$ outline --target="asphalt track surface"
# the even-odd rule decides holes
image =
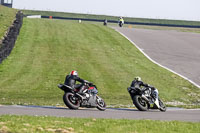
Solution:
[[[200,109],[186,109],[168,108],[167,112],[162,112],[158,110],[151,110],[143,112],[136,109],[110,108],[104,111],[99,111],[98,109],[92,108],[87,108],[76,110],[71,110],[67,108],[63,107],[56,107],[28,106],[23,106],[13,105],[9,106],[3,105],[4,106],[0,106],[0,115],[12,114],[13,115],[21,115],[42,116],[53,116],[60,117],[81,118],[101,118],[122,119],[132,119],[136,120],[140,119],[151,120],[160,120],[169,121],[176,120],[181,121],[200,122]]]
[[[167,68],[180,75],[194,84],[199,87],[200,87],[200,34],[198,33],[185,32],[181,32],[173,30],[158,30],[142,29],[128,28],[112,27],[123,35],[125,36],[132,42],[144,53],[148,56],[154,61],[164,67]]]

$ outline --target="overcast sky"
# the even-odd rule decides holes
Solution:
[[[120,16],[131,17],[146,18],[167,19],[190,20],[195,20],[200,21],[200,0],[13,0],[13,7],[19,9],[26,9],[56,11],[68,12],[81,13],[96,14],[109,15]]]

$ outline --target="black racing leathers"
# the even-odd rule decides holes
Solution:
[[[141,81],[133,80],[131,84],[131,87],[139,87],[140,89],[141,86],[148,87],[148,84],[146,84]]]
[[[154,87],[144,83],[141,81],[133,80],[131,84],[131,87],[136,87],[141,88],[142,86],[152,88],[150,89],[154,91],[156,88],[154,88]]]
[[[67,75],[65,79],[65,80],[64,84],[69,86],[75,89],[79,89],[79,92],[82,92],[83,90],[83,88],[84,80],[77,76],[71,75]],[[76,81],[80,82],[82,84],[76,84]]]

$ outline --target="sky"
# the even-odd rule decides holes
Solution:
[[[184,20],[191,20],[200,21],[200,0],[13,0],[13,8],[22,9],[36,10],[55,11],[78,13],[94,14],[105,15],[120,16],[129,17],[146,18],[161,19]]]

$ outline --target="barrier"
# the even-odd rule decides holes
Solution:
[[[27,18],[41,18],[41,15],[29,15],[31,16],[27,16]]]
[[[23,21],[23,13],[20,11],[18,11],[16,15],[16,18],[13,23],[9,28],[6,35],[4,37],[2,41],[0,41],[0,62],[1,64],[3,60],[7,58],[11,52],[15,44],[15,42],[17,38],[18,34],[19,36],[20,29],[22,25]]]
[[[171,24],[163,24],[153,23],[149,23],[135,22],[125,21],[125,24],[139,25],[143,25],[156,26],[162,26],[173,27],[177,27],[192,28],[200,28],[200,25],[187,25]],[[100,22],[104,22],[104,20],[99,19],[95,19],[79,18],[63,17],[51,16],[55,19],[59,19],[68,20],[76,20],[89,21]],[[118,23],[118,21],[116,20],[107,20],[108,23]],[[41,16],[41,18],[49,18],[49,16]]]

